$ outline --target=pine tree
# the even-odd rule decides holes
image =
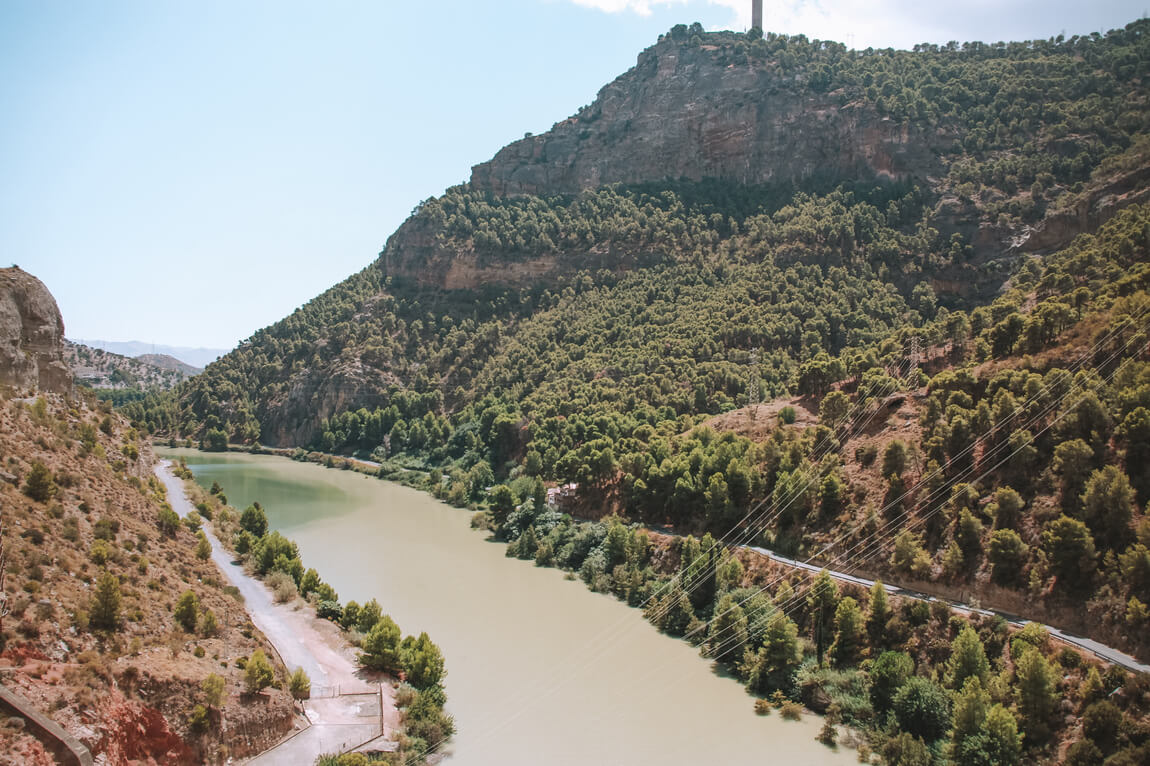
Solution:
[[[272,683],[274,679],[274,671],[264,652],[260,649],[256,649],[246,663],[244,674],[246,691],[250,694],[257,694]]]
[[[890,618],[891,614],[885,589],[881,581],[876,581],[870,591],[866,624],[866,631],[873,653],[886,647],[886,625]]]
[[[763,638],[763,645],[745,670],[749,690],[758,694],[789,688],[802,658],[802,652],[798,637],[798,629],[795,623],[782,612],[775,612],[769,619]]]
[[[724,594],[717,603],[713,620],[710,624],[706,647],[707,655],[720,662],[732,662],[742,657],[747,640],[747,619],[743,609],[730,594]]]
[[[835,638],[830,650],[831,659],[839,667],[851,666],[857,663],[860,655],[863,641],[862,615],[855,598],[847,596],[840,601],[835,611]]]
[[[179,599],[173,613],[175,620],[185,631],[192,632],[195,630],[197,622],[199,610],[199,604],[198,599],[193,591],[189,590],[183,593]]]
[[[991,704],[991,697],[984,689],[978,676],[972,676],[967,679],[955,698],[953,717],[953,726],[952,741],[956,751],[960,750],[963,740],[978,733],[982,728]]]
[[[838,601],[838,586],[826,570],[822,570],[813,581],[808,592],[807,603],[810,612],[813,637],[816,643],[818,664],[822,664],[825,650],[832,637],[834,616]]]
[[[216,635],[218,631],[218,621],[212,610],[208,609],[201,614],[199,621],[199,632],[205,637],[212,637]]]
[[[34,461],[27,477],[23,491],[28,497],[38,502],[44,503],[51,499],[57,491],[52,472],[40,461]]]
[[[446,673],[443,656],[438,646],[432,642],[426,632],[422,632],[417,639],[405,639],[401,654],[401,660],[408,683],[417,688],[423,690],[439,685]]]
[[[947,664],[947,684],[954,689],[961,689],[968,678],[974,677],[984,684],[989,676],[990,666],[982,643],[974,629],[967,625],[952,642],[950,657]]]
[[[1031,648],[1026,650],[1016,663],[1016,688],[1019,713],[1022,719],[1027,740],[1036,745],[1042,745],[1049,739],[1050,731],[1049,722],[1057,701],[1056,690],[1057,677],[1045,658],[1039,650]]]
[[[292,674],[289,679],[289,690],[293,698],[297,700],[310,699],[311,684],[310,679],[302,667],[298,667]]]
[[[204,693],[207,704],[212,707],[220,708],[225,698],[226,682],[222,677],[213,673],[202,681],[201,687]]]
[[[211,545],[203,531],[202,530],[197,533],[198,541],[195,553],[196,557],[201,561],[205,561],[209,559],[211,555]]]
[[[361,665],[371,669],[380,670],[395,675],[402,667],[400,656],[401,633],[397,624],[389,616],[383,615],[375,624],[363,639],[361,643],[362,652],[358,659]]]
[[[90,624],[93,628],[112,631],[118,627],[121,596],[118,577],[109,572],[105,571],[98,580],[90,617]]]

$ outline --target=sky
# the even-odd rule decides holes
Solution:
[[[676,23],[701,22],[706,28],[743,30],[749,25],[751,0],[504,0],[497,2],[230,0],[108,0],[96,4],[54,0],[0,0],[0,266],[18,265],[43,280],[60,304],[68,337],[229,348],[373,261],[388,237],[420,202],[468,179],[471,168],[527,132],[540,133],[592,101],[600,88],[633,65],[638,54]],[[765,0],[766,30],[836,40],[854,47],[911,47],[920,42],[1016,40],[1107,31],[1145,16],[1150,0],[953,0],[945,4],[906,0]]]

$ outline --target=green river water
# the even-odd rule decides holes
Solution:
[[[809,715],[798,723],[754,715],[753,701],[735,680],[718,676],[690,644],[661,635],[637,611],[608,596],[589,592],[581,582],[565,580],[563,572],[504,557],[504,548],[469,528],[470,513],[452,508],[423,493],[352,472],[332,470],[279,457],[205,453],[167,448],[156,450],[164,458],[185,458],[201,485],[219,482],[232,505],[242,508],[257,499],[266,509],[270,526],[298,542],[303,560],[338,590],[342,601],[376,598],[407,634],[426,630],[444,651],[448,673],[445,684],[457,728],[448,765],[604,764],[676,766],[722,764],[856,764],[855,752],[848,748],[830,749],[814,741],[822,720]]]

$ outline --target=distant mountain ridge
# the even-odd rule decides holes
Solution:
[[[149,354],[167,355],[194,368],[202,369],[231,350],[200,347],[183,347],[134,341],[124,342],[76,338],[74,342],[98,349],[133,358]]]
[[[178,372],[187,377],[201,373],[203,369],[187,364],[172,356],[165,354],[143,354],[135,357],[137,361],[147,364],[160,369]]]
[[[133,358],[66,340],[63,343],[64,358],[72,370],[77,382],[94,388],[113,389],[134,389],[140,392],[169,389],[203,371],[170,356],[157,354],[147,354]]]

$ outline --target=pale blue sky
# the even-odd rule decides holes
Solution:
[[[638,52],[677,22],[701,21],[707,28],[745,28],[751,0],[505,0],[501,2],[265,2],[148,0],[81,3],[52,0],[0,0],[0,265],[17,264],[43,279],[59,301],[69,336],[228,348],[372,261],[386,239],[418,202],[468,178],[471,167],[527,131],[541,132],[591,101],[599,88],[634,64]],[[1142,17],[1150,0],[1077,2],[954,0],[941,7],[915,0],[766,0],[766,29],[842,41],[857,47],[909,47],[923,41],[1020,39],[1108,30]]]

